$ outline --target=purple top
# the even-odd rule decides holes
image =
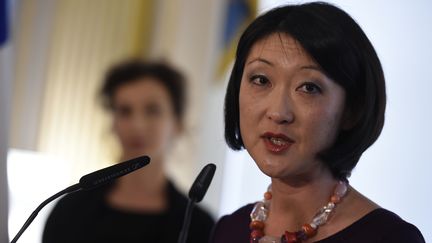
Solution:
[[[374,210],[344,229],[331,236],[316,242],[323,243],[406,243],[424,243],[425,241],[420,231],[413,225],[408,223],[392,212],[385,209],[380,208]],[[249,237],[250,231],[249,229],[250,219],[249,215],[254,205],[255,204],[248,204],[230,215],[227,215],[221,218],[215,227],[211,238],[210,243],[250,243]]]

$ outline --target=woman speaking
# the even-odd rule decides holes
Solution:
[[[285,6],[271,10],[253,21],[242,35],[238,44],[235,63],[230,77],[225,100],[225,136],[227,144],[234,150],[246,149],[262,172],[271,178],[271,182],[261,201],[244,206],[232,214],[224,217],[217,224],[212,239],[214,243],[303,242],[333,243],[337,242],[352,243],[378,242],[387,243],[403,242],[418,243],[425,241],[416,227],[406,222],[395,214],[382,208],[349,185],[348,178],[365,150],[373,144],[379,136],[383,126],[386,101],[385,83],[382,67],[373,46],[357,23],[344,11],[328,3],[315,2],[305,4]]]

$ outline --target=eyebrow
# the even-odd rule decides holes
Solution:
[[[307,66],[302,66],[301,69],[309,69],[319,71],[319,72],[324,73],[323,69],[318,66],[314,65],[305,65]]]
[[[267,60],[260,57],[259,57],[257,58],[256,58],[248,62],[246,65],[248,65],[254,62],[262,62],[271,66],[273,66],[275,65],[271,62]]]
[[[267,64],[271,66],[274,66],[274,64],[268,60],[264,59],[265,58],[257,57],[259,58],[255,58],[245,64],[248,65],[254,62],[261,62]],[[312,64],[313,65],[309,65],[303,66],[299,69],[308,69],[317,71],[322,73],[325,74],[324,70],[320,67]]]

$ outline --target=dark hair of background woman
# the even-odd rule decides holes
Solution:
[[[114,95],[118,88],[124,85],[139,81],[140,79],[148,77],[153,79],[161,84],[165,87],[169,94],[176,118],[180,121],[182,121],[185,111],[186,83],[184,76],[177,70],[165,63],[161,62],[148,62],[137,59],[136,59],[123,62],[112,67],[107,73],[104,79],[103,85],[100,91],[101,98],[104,106],[109,110],[113,110],[113,101]]]
[[[332,147],[321,153],[320,157],[330,170],[335,178],[346,179],[356,165],[363,152],[376,141],[382,130],[384,119],[386,100],[385,83],[383,71],[378,57],[371,43],[359,26],[348,14],[334,6],[323,2],[314,2],[308,4],[287,6],[274,9],[259,17],[250,24],[241,37],[238,44],[234,66],[229,81],[225,101],[225,138],[228,145],[235,150],[239,150],[244,147],[239,126],[239,92],[245,61],[253,44],[273,33],[281,33],[290,35],[299,43],[323,70],[326,75],[340,85],[346,91],[346,107],[348,116],[344,117],[352,125],[346,130],[341,130]]]

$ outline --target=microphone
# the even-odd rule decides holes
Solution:
[[[150,163],[150,158],[147,156],[142,156],[133,159],[110,166],[88,174],[80,178],[80,182],[68,187],[50,197],[41,203],[33,212],[10,243],[16,243],[17,241],[24,232],[36,217],[42,208],[52,201],[61,196],[68,193],[72,193],[81,190],[91,190],[108,183],[120,177],[130,173],[143,167]]]
[[[150,158],[147,156],[142,156],[124,162],[107,167],[83,176],[79,181],[79,185],[82,189],[86,190],[90,190],[112,181],[118,178],[130,173],[143,167],[150,163]]]
[[[202,169],[200,173],[195,180],[191,187],[188,196],[189,194],[189,199],[193,200],[195,202],[200,202],[203,198],[207,191],[210,184],[212,180],[216,169],[216,165],[212,164],[208,164]]]
[[[186,241],[189,229],[191,217],[192,216],[193,208],[196,202],[200,202],[203,198],[207,191],[213,178],[216,169],[216,165],[212,164],[207,164],[201,171],[197,177],[192,185],[188,194],[189,198],[185,214],[183,225],[178,241],[178,243],[185,243]]]

